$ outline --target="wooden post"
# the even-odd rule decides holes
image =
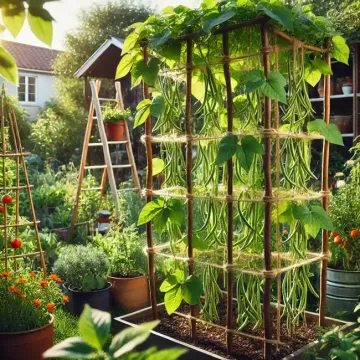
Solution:
[[[191,139],[192,133],[191,127],[192,107],[192,61],[193,41],[189,38],[186,42],[187,46],[186,50],[187,58],[186,69],[187,73],[186,82],[186,127],[186,135],[188,138],[186,148],[186,172],[187,192],[189,196],[187,200],[187,226],[188,248],[188,259],[189,257],[188,267],[189,275],[193,275],[194,271],[193,252],[193,210],[192,187],[192,170],[193,166],[192,155],[192,143]],[[191,318],[191,337],[196,338],[196,321]],[[195,305],[190,305],[190,314],[193,318],[195,315]]]
[[[148,272],[150,284],[151,300],[152,311],[153,319],[158,319],[157,303],[156,296],[155,268],[154,259],[155,255],[153,249],[152,229],[152,225],[151,221],[146,224],[147,239],[148,257]],[[153,171],[152,166],[152,142],[151,138],[152,134],[152,127],[151,116],[150,113],[146,120],[145,125],[145,139],[147,162],[146,188],[150,193],[153,188],[153,181],[152,176]],[[147,43],[143,43],[143,55],[145,66],[148,64],[148,56]],[[150,99],[150,93],[148,85],[144,80],[143,86],[144,90],[144,99]],[[152,196],[149,192],[146,197],[147,203],[152,202]]]
[[[353,123],[353,134],[354,140],[359,134],[359,101],[358,97],[359,87],[359,43],[355,43],[354,45],[353,64],[353,112],[354,116]]]
[[[232,327],[233,319],[233,274],[231,266],[233,262],[233,204],[232,200],[233,190],[233,162],[231,157],[227,162],[227,192],[228,196],[227,207],[227,219],[228,223],[227,234],[227,265],[229,266],[227,269],[227,328],[229,331]],[[233,105],[230,70],[229,59],[229,39],[228,32],[224,32],[222,36],[223,48],[223,67],[226,85],[227,105],[227,131],[230,135],[233,131]],[[232,354],[233,342],[233,333],[228,331],[226,335],[227,343],[227,350],[228,354]]]
[[[271,244],[272,222],[272,203],[271,201],[273,196],[272,191],[271,162],[272,164],[271,153],[272,152],[271,137],[265,131],[272,129],[272,115],[271,100],[269,97],[265,97],[264,117],[264,163],[265,189],[265,199],[264,240],[264,254],[265,270],[270,272],[272,267],[271,262]],[[263,305],[265,339],[272,339],[271,316],[271,289],[272,279],[269,277],[265,277]],[[270,70],[269,43],[268,34],[268,25],[265,23],[261,25],[261,37],[263,57],[263,61],[265,77],[268,77]],[[267,360],[271,360],[271,344],[266,342],[264,344],[264,358]]]
[[[326,212],[328,211],[329,201],[328,173],[329,171],[329,142],[324,139],[322,166],[322,181],[323,203],[323,207]],[[319,325],[324,327],[325,323],[326,298],[327,276],[327,271],[328,259],[326,258],[321,261],[320,293]],[[330,75],[325,75],[324,82],[324,120],[327,125],[330,121],[330,80],[331,82]],[[329,249],[329,234],[328,230],[322,230],[322,251],[323,255],[328,255]],[[331,69],[331,54],[329,50],[329,42],[327,42],[327,48],[328,50],[325,54],[325,61]]]

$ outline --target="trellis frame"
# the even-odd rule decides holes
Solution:
[[[274,113],[275,127],[273,121],[272,99],[264,96],[264,129],[261,135],[264,142],[263,168],[265,179],[264,195],[262,201],[265,207],[264,228],[263,238],[265,269],[263,273],[265,280],[263,304],[264,338],[258,338],[232,329],[233,285],[233,207],[233,164],[232,159],[227,161],[227,191],[222,200],[227,202],[228,231],[227,236],[227,263],[223,267],[227,274],[227,325],[225,329],[227,341],[227,352],[231,354],[234,334],[256,338],[264,342],[264,359],[271,359],[272,344],[281,344],[279,330],[277,341],[272,339],[271,312],[271,287],[273,278],[277,277],[279,283],[281,271],[273,272],[271,245],[272,209],[273,204],[285,199],[280,196],[274,196],[271,174],[272,162],[272,140],[275,139],[275,145],[277,156],[280,152],[280,139],[288,137],[295,138],[305,138],[309,140],[322,139],[324,144],[322,166],[322,185],[321,192],[317,194],[317,198],[322,199],[324,211],[328,210],[329,199],[328,178],[329,156],[329,142],[319,135],[295,134],[289,134],[279,131],[279,107],[276,101]],[[180,197],[186,198],[188,217],[187,221],[188,251],[187,258],[171,257],[188,263],[189,275],[193,274],[194,263],[192,238],[193,222],[193,204],[194,196],[191,176],[192,166],[192,143],[198,139],[191,134],[191,124],[192,72],[195,68],[192,62],[193,40],[198,35],[190,34],[179,39],[186,43],[186,82],[185,137],[173,139],[169,138],[152,137],[151,116],[149,115],[145,124],[146,131],[143,140],[146,146],[147,158],[147,177],[145,193],[148,202],[152,201],[152,196],[161,193],[153,190],[152,183],[152,143],[177,142],[186,144],[186,194]],[[271,68],[270,54],[275,52],[277,68],[277,53],[284,50],[269,44],[269,33],[288,41],[291,46],[323,54],[327,64],[331,67],[331,50],[327,41],[325,49],[306,44],[269,25],[267,17],[260,17],[254,20],[220,28],[212,34],[222,34],[223,54],[222,60],[226,86],[227,102],[227,135],[233,134],[233,106],[229,64],[233,60],[229,58],[229,32],[239,29],[254,26],[260,26],[260,32],[262,49],[261,53],[265,76],[267,78]],[[322,253],[307,260],[306,264],[321,262],[319,326],[325,326],[326,287],[327,266],[329,255],[329,235],[327,230],[322,230]],[[154,269],[154,255],[168,256],[158,251],[158,247],[154,247],[151,222],[147,222],[147,245],[152,311],[154,320],[158,318]],[[324,116],[325,123],[329,125],[330,115],[330,75],[325,75]],[[196,337],[196,321],[210,324],[194,316],[194,306],[190,306],[190,316],[179,313],[177,315],[184,316],[191,320],[191,336]],[[147,44],[146,40],[142,44],[145,66],[148,62]],[[149,86],[144,82],[144,99],[150,99]],[[277,258],[279,267],[279,227],[277,221]],[[279,187],[279,156],[276,158],[277,187]],[[168,192],[164,196],[179,198],[179,195]],[[302,200],[312,200],[313,198],[304,196]],[[277,317],[279,323],[279,307]],[[249,54],[250,57],[259,54]],[[278,306],[280,301],[278,292]]]

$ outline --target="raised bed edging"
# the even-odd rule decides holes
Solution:
[[[183,355],[178,359],[183,360],[193,360],[226,359],[223,357],[218,355],[197,347],[152,330],[150,336],[144,343],[139,346],[139,350],[144,350],[155,345],[160,350],[162,349],[178,347],[186,348],[189,351]],[[115,333],[130,327],[135,327],[139,325],[132,322],[149,315],[153,312],[151,307],[148,307],[129,314],[118,317],[114,319],[114,327]],[[283,358],[282,360],[302,360],[305,353],[313,351],[317,351],[320,356],[326,355],[329,349],[325,348],[319,351],[321,345],[319,341],[317,340],[301,348],[289,355]],[[356,323],[351,323],[331,318],[326,318],[327,325],[341,325],[343,331],[348,332],[359,325]],[[306,312],[307,317],[311,319],[318,318],[318,314],[310,312]],[[164,308],[164,302],[157,305],[158,309]]]

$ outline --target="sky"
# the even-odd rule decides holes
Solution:
[[[54,31],[52,49],[64,50],[64,42],[65,34],[75,28],[77,24],[77,16],[80,10],[93,4],[105,4],[109,0],[61,0],[59,1],[51,2],[45,5],[45,6],[49,11],[56,21],[54,24]],[[0,36],[3,39],[39,46],[47,47],[33,35],[26,23],[21,32],[14,41],[14,39],[7,30]],[[170,5],[175,6],[181,4],[192,7],[196,6],[201,2],[198,0],[142,0],[143,2],[147,2],[160,9]]]

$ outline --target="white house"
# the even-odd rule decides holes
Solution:
[[[13,84],[5,81],[5,87],[8,95],[16,96],[29,115],[29,120],[34,120],[42,107],[55,96],[55,76],[52,70],[52,66],[56,58],[60,51],[9,41],[2,40],[2,44],[15,59],[19,70],[19,87]]]

